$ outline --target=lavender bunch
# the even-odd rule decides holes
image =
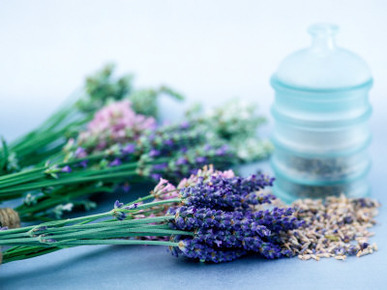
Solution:
[[[132,107],[135,112],[143,115],[157,117],[157,97],[163,94],[171,96],[179,100],[183,99],[180,95],[169,88],[162,86],[156,89],[134,89],[132,83],[134,78],[130,75],[126,75],[117,79],[113,75],[114,65],[107,65],[102,70],[87,78],[84,88],[76,92],[76,97],[72,96],[65,105],[60,108],[38,127],[25,135],[12,142],[8,145],[3,138],[0,148],[0,175],[19,171],[25,167],[43,163],[49,158],[53,159],[53,155],[59,154],[69,138],[75,135],[87,122],[91,120],[95,112],[104,107],[108,102],[123,100],[128,100],[132,103]]]
[[[182,256],[199,261],[216,263],[231,261],[249,253],[256,253],[265,258],[271,259],[292,256],[292,253],[279,243],[279,233],[297,228],[302,224],[293,215],[293,209],[269,207],[275,196],[261,193],[264,188],[272,185],[273,179],[264,175],[245,177],[229,176],[230,172],[214,172],[207,168],[186,180],[176,188],[165,180],[161,181],[149,195],[127,204],[116,202],[113,209],[109,212],[77,218],[48,222],[39,225],[15,229],[4,229],[0,231],[0,245],[14,246],[2,253],[4,263],[34,257],[62,249],[82,245],[159,245],[168,246],[171,253],[175,256]],[[255,204],[268,205],[267,210],[255,211]],[[146,239],[149,235],[160,239]]]
[[[231,137],[215,132],[211,133],[212,127],[217,128],[223,126],[216,123],[214,118],[210,117],[205,121],[206,117],[177,124],[157,127],[154,118],[134,113],[128,101],[121,101],[109,104],[95,114],[94,119],[88,124],[87,130],[80,132],[77,139],[70,139],[64,148],[64,155],[62,161],[58,161],[23,172],[0,177],[0,201],[25,196],[23,204],[15,208],[21,219],[25,221],[36,220],[59,219],[65,212],[72,211],[75,207],[87,209],[93,208],[97,205],[88,199],[90,195],[102,192],[112,192],[118,189],[127,191],[132,183],[156,181],[162,176],[172,180],[177,180],[196,172],[196,168],[209,164],[213,164],[218,168],[224,169],[246,161],[238,156],[238,148],[229,143]],[[239,139],[248,133],[240,133]],[[255,159],[266,157],[259,154]],[[249,133],[255,136],[255,131]]]
[[[76,206],[93,207],[93,204],[84,199],[93,194],[103,192],[112,192],[116,190],[128,191],[131,184],[142,182],[157,182],[161,175],[174,179],[188,175],[197,164],[204,165],[208,161],[213,161],[217,164],[230,164],[230,159],[223,157],[233,157],[226,151],[219,152],[216,148],[210,150],[188,149],[186,148],[200,141],[202,136],[197,132],[192,132],[187,129],[181,129],[179,133],[169,132],[169,128],[163,128],[140,138],[133,143],[123,144],[117,144],[100,152],[88,154],[86,150],[77,150],[71,153],[64,162],[53,164],[47,164],[43,167],[20,173],[0,177],[0,196],[3,200],[19,197],[26,193],[23,203],[15,209],[23,221],[54,218],[60,218],[65,211],[69,212]]]
[[[247,253],[257,253],[266,258],[271,259],[292,256],[292,252],[285,248],[278,237],[280,233],[299,227],[303,223],[293,216],[294,210],[290,208],[281,208],[271,207],[265,210],[255,211],[255,205],[269,205],[276,197],[272,195],[259,193],[267,186],[272,186],[273,179],[262,175],[258,177],[253,175],[247,178],[234,177],[226,178],[222,176],[212,175],[206,182],[203,177],[199,178],[197,183],[180,190],[180,195],[183,199],[180,206],[176,208],[171,207],[168,212],[176,217],[171,222],[173,229],[194,231],[196,235],[185,237],[180,235],[173,237],[173,241],[178,242],[179,247],[170,247],[172,254],[176,256],[182,255],[186,257],[203,261],[220,262],[231,261]]]

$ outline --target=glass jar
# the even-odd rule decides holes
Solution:
[[[337,26],[328,24],[315,24],[308,29],[312,37],[312,45],[308,48],[295,52],[285,59],[271,78],[271,84],[275,91],[275,101],[271,109],[275,124],[272,139],[275,148],[271,161],[272,167],[277,179],[274,186],[274,192],[280,197],[289,202],[300,197],[310,197],[319,198],[343,193],[348,196],[358,197],[368,195],[370,190],[366,178],[371,163],[367,150],[371,137],[368,123],[372,110],[368,100],[368,94],[373,82],[370,70],[364,60],[351,52],[335,45],[335,36],[338,30]]]

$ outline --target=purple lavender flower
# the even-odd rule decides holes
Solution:
[[[369,199],[365,198],[358,198],[351,201],[356,204],[357,204],[361,207],[367,207],[372,208],[370,207],[375,207],[377,206],[377,202],[374,200]]]
[[[135,209],[137,208],[139,204],[138,203],[134,203],[128,206],[123,206],[125,205],[117,200],[116,200],[114,204],[113,217],[114,217],[119,220],[124,220],[127,216],[128,215],[124,212],[118,210],[120,209],[122,209],[129,210]]]
[[[226,155],[227,151],[228,153],[229,147],[227,145],[223,145],[222,147],[216,150],[216,152],[215,152],[217,156],[222,156]]]
[[[188,238],[183,241],[188,241],[198,246],[194,248],[206,249],[212,252],[221,252],[225,251],[230,252],[238,252],[242,254],[250,252],[258,253],[269,259],[279,258],[293,255],[280,245],[270,241],[270,237],[265,238],[265,235],[269,233],[263,230],[259,235],[250,230],[229,230],[209,229],[205,230],[201,229],[199,230],[195,230],[195,236],[192,238]],[[192,256],[189,251],[183,251],[184,255],[190,258],[198,258],[201,260],[216,262],[210,258],[206,258],[198,256]],[[180,244],[179,248],[182,250]]]
[[[128,206],[123,207],[124,209],[129,210],[136,209],[138,207],[138,203],[133,203],[135,204],[132,204]]]
[[[203,156],[198,156],[200,157],[196,157],[195,161],[198,163],[206,163],[207,162],[207,158]]]
[[[294,215],[294,209],[271,207],[265,210],[256,211],[254,204],[270,204],[274,197],[268,194],[262,195],[255,193],[272,183],[272,179],[264,175],[253,175],[246,178],[236,177],[233,172],[216,172],[212,167],[199,170],[194,182],[185,183],[183,188],[177,189],[165,179],[161,179],[153,192],[157,200],[164,200],[172,197],[181,199],[180,203],[174,200],[166,214],[168,218],[167,224],[172,229],[187,232],[187,234],[172,236],[170,240],[179,245],[169,248],[173,255],[214,263],[231,261],[248,253],[256,253],[267,259],[273,259],[292,256],[292,252],[285,247],[280,237],[280,233],[299,228],[303,224]],[[137,203],[127,206],[117,201],[114,205],[113,216],[120,221],[127,218],[126,210],[132,210],[138,207]],[[168,196],[171,189],[173,196]],[[166,193],[166,198],[161,194]],[[176,197],[176,192],[180,193]]]
[[[117,199],[114,204],[113,217],[114,217],[119,220],[123,220],[127,217],[126,213],[123,212],[116,209],[119,209],[123,208],[124,204],[120,202]]]
[[[224,250],[212,248],[205,244],[198,242],[193,239],[184,239],[179,242],[179,248],[172,251],[172,254],[177,257],[180,254],[188,258],[195,259],[205,262],[211,262],[216,263],[229,262],[234,260],[242,256],[246,253],[243,249],[228,250]]]
[[[174,141],[172,139],[168,139],[164,141],[164,145],[169,146],[173,146],[174,145]]]
[[[168,166],[168,164],[166,163],[159,163],[161,164],[157,164],[153,165],[153,170],[156,171],[163,170],[167,168]]]
[[[114,209],[121,208],[122,208],[124,204],[120,202],[118,201],[120,200],[116,200],[114,204]]]
[[[86,160],[81,161],[79,164],[78,162],[78,166],[82,167],[83,168],[87,168],[88,164],[88,161]]]
[[[190,123],[188,121],[184,121],[180,124],[180,128],[186,130],[184,129],[188,129],[190,127]]]
[[[184,157],[180,157],[176,160],[175,164],[178,165],[183,165],[188,164],[188,160]]]
[[[160,175],[162,174],[154,173],[149,176],[155,181],[159,180],[162,176]]]
[[[130,191],[131,187],[129,183],[127,182],[125,182],[121,187],[124,193],[128,193]]]
[[[128,144],[124,146],[121,150],[122,153],[126,155],[131,154],[135,152],[136,148],[135,144]]]
[[[122,164],[121,160],[117,158],[116,158],[111,162],[109,164],[110,167],[118,166]]]
[[[253,175],[247,178],[235,177],[231,178],[227,178],[220,176],[211,176],[206,182],[203,177],[199,177],[197,183],[192,186],[183,188],[179,191],[183,199],[183,203],[188,206],[192,205],[199,207],[208,207],[216,209],[232,210],[239,209],[248,209],[250,205],[268,203],[275,198],[272,194],[258,196],[252,192],[262,189],[271,184],[271,183],[265,175],[258,176]]]
[[[170,226],[175,229],[194,232],[196,234],[192,237],[182,238],[183,244],[179,245],[180,254],[190,258],[195,258],[207,261],[216,262],[211,258],[203,254],[209,251],[214,255],[225,251],[232,252],[246,253],[251,252],[258,253],[266,258],[271,259],[291,256],[293,254],[282,246],[278,238],[277,233],[271,229],[279,231],[277,224],[281,224],[280,228],[284,230],[297,228],[300,224],[297,220],[287,220],[287,214],[293,213],[287,209],[283,209],[274,208],[275,213],[270,215],[271,218],[267,219],[260,214],[250,211],[230,211],[216,210],[209,208],[199,208],[182,206],[169,211],[175,215],[175,219],[170,222]],[[199,253],[193,254],[192,249]],[[187,248],[186,243],[192,245]],[[267,224],[270,219],[271,224]],[[272,217],[276,217],[275,221]],[[172,254],[176,254],[175,250]]]
[[[210,145],[208,144],[207,144],[205,144],[203,148],[205,151],[209,151],[210,150],[214,148]]]
[[[86,150],[82,147],[78,147],[75,151],[75,153],[74,153],[76,158],[84,158],[88,155],[87,154]]]
[[[278,208],[276,207],[271,210],[259,211],[253,213],[254,218],[258,221],[260,225],[264,225],[272,231],[275,232],[286,231],[290,230],[295,229],[303,225],[304,222],[299,220],[293,216],[294,209],[290,208]]]
[[[61,169],[61,172],[68,173],[70,173],[72,170],[70,166],[67,165],[65,166]]]
[[[154,157],[159,156],[161,152],[159,150],[153,149],[149,152],[149,156],[152,157]]]
[[[360,246],[362,250],[363,250],[369,246],[369,243],[362,243]]]
[[[202,261],[217,262],[231,261],[247,253],[256,253],[268,259],[273,259],[292,256],[294,254],[284,246],[279,234],[299,227],[304,223],[294,217],[294,209],[271,207],[267,210],[255,211],[253,205],[262,204],[270,204],[275,197],[270,194],[259,195],[255,192],[272,184],[273,179],[261,174],[251,176],[246,178],[236,177],[232,173],[228,178],[220,174],[214,174],[205,178],[205,174],[200,176],[199,171],[194,183],[185,183],[184,187],[180,189],[180,197],[182,201],[180,205],[169,209],[168,214],[175,217],[168,222],[171,228],[194,233],[194,236],[177,236],[172,239],[179,243],[179,247],[171,248],[172,254],[176,256],[180,255]]]

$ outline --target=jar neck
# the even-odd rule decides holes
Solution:
[[[324,52],[329,52],[335,49],[336,49],[335,36],[338,30],[338,27],[334,25],[330,24],[316,24],[311,26],[308,30],[312,37],[312,45],[311,47],[314,51],[323,53]]]
[[[316,51],[322,51],[320,52],[326,51],[330,51],[335,49],[336,47],[335,38],[332,36],[315,36],[314,38],[313,36],[312,44],[311,48]]]

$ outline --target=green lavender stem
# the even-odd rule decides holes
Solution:
[[[19,162],[19,166],[23,167],[33,165],[42,161],[52,154],[57,152],[58,148],[60,150],[67,141],[68,133],[74,128],[78,128],[88,122],[91,118],[93,114],[83,114],[76,110],[74,102],[61,108],[51,116],[37,128],[24,136],[11,143],[10,147],[10,151],[14,152],[18,158]]]
[[[177,242],[145,240],[132,239],[136,238],[150,236],[161,236],[168,237],[174,235],[193,235],[195,233],[171,229],[168,224],[168,221],[175,218],[174,216],[168,216],[149,217],[138,219],[134,219],[135,213],[144,213],[144,209],[151,209],[147,214],[152,213],[152,208],[156,211],[160,205],[171,204],[182,201],[178,198],[167,200],[155,201],[138,205],[138,203],[155,197],[151,195],[148,195],[125,205],[125,207],[114,209],[104,213],[69,219],[48,222],[38,225],[0,231],[0,246],[14,246],[3,252],[3,263],[34,257],[53,252],[63,248],[66,248],[85,245],[147,245],[178,246]],[[120,221],[109,217],[113,216],[118,212],[122,212],[127,214],[127,219]],[[135,205],[138,206],[134,209],[124,209]]]

